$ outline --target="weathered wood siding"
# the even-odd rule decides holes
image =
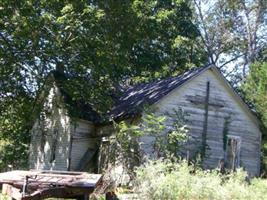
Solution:
[[[64,103],[63,98],[58,87],[54,84],[51,88],[45,101],[39,117],[34,124],[32,131],[31,143],[30,147],[29,166],[31,169],[46,170],[77,170],[81,160],[89,148],[98,150],[98,145],[97,138],[92,138],[96,131],[92,122],[78,119],[75,120],[70,117]]]
[[[98,127],[97,128],[97,134],[100,138],[101,137],[99,150],[98,161],[97,163],[98,167],[98,173],[102,173],[105,172],[105,169],[106,171],[110,162],[114,163],[113,162],[111,158],[114,157],[112,149],[111,142],[112,139],[116,133],[115,129],[114,131],[114,125],[112,124],[107,125]]]
[[[58,170],[67,170],[68,166],[69,149],[70,133],[70,119],[67,114],[67,110],[64,108],[63,103],[62,97],[58,88],[54,84],[50,90],[48,96],[45,101],[44,105],[39,117],[36,121],[32,129],[32,135],[31,140],[29,162],[29,166],[31,169]],[[53,158],[53,151],[55,152]]]
[[[252,175],[258,175],[260,168],[260,153],[261,133],[255,119],[251,114],[234,94],[224,81],[222,77],[220,77],[215,70],[209,69],[198,76],[187,82],[182,86],[173,91],[154,105],[156,108],[158,114],[164,114],[180,107],[184,109],[189,115],[187,118],[188,120],[190,130],[190,134],[195,137],[199,145],[201,145],[205,110],[204,104],[196,103],[199,99],[205,99],[207,82],[208,80],[210,83],[210,90],[208,119],[207,134],[207,144],[209,148],[206,152],[207,157],[205,161],[205,166],[208,168],[213,168],[218,166],[218,161],[224,157],[223,144],[223,133],[225,118],[230,116],[230,121],[228,134],[241,137],[241,141],[240,164]],[[147,145],[154,139],[153,138],[149,137],[143,139]],[[146,147],[145,152],[151,152],[151,147]],[[198,147],[194,146],[195,150]]]
[[[95,137],[95,128],[94,124],[88,121],[83,120],[79,120],[73,124],[72,127],[72,131],[71,135],[72,139],[71,138],[72,143],[71,152],[71,170],[77,170],[81,160],[89,148],[94,149],[98,149],[98,138]]]

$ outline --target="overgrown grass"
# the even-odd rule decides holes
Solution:
[[[160,161],[151,161],[144,166],[137,169],[137,177],[135,190],[138,194],[140,199],[163,200],[188,199],[201,200],[205,199],[220,200],[230,200],[234,199],[251,200],[259,200],[267,199],[267,180],[255,178],[248,181],[247,175],[243,170],[238,170],[234,173],[226,175],[222,175],[215,170],[211,171],[203,170],[199,168],[195,168],[194,166],[188,166],[187,163],[183,161],[175,164],[168,161],[158,160]]]
[[[0,200],[8,200],[8,198],[7,197],[2,195],[0,190]]]

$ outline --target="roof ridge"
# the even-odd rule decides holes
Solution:
[[[138,86],[151,84],[163,81],[170,79],[173,79],[178,78],[188,73],[190,73],[194,71],[200,71],[198,70],[202,71],[204,69],[212,67],[212,65],[204,65],[206,66],[199,67],[195,67],[191,68],[191,69],[179,74],[174,76],[170,76],[162,79],[157,80],[153,80],[149,82],[144,83],[140,83],[133,85],[132,85],[127,88],[126,88],[124,92],[126,92],[126,91],[134,88]]]

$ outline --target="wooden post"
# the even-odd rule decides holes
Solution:
[[[205,111],[204,118],[203,128],[202,137],[202,143],[201,158],[203,162],[205,156],[206,150],[206,142],[207,136],[208,120],[209,103],[210,89],[210,82],[208,81],[207,83],[206,90],[205,107],[204,106]]]

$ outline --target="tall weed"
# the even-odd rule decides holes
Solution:
[[[203,170],[192,165],[188,165],[187,161],[181,161],[177,163],[173,163],[165,160],[158,160],[156,161],[150,161],[142,167],[137,168],[136,173],[137,178],[136,179],[135,190],[138,194],[140,199],[163,200],[188,199],[201,200],[205,199],[218,200],[228,200],[237,199],[248,200],[267,199],[267,180],[255,178],[248,182],[248,180],[246,172],[240,169],[233,173],[226,175],[222,175],[216,170]]]

